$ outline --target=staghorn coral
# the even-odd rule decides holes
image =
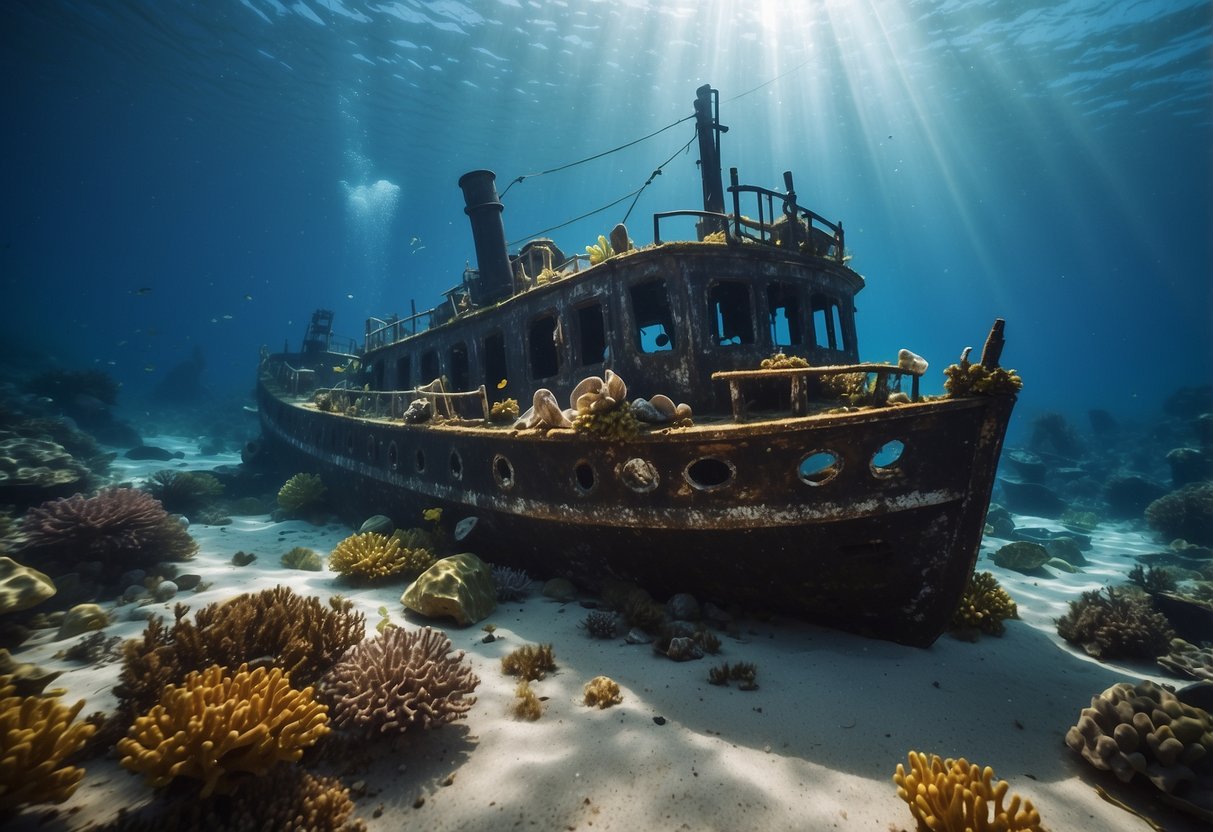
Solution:
[[[476,699],[472,694],[481,680],[464,661],[465,652],[452,653],[452,643],[443,632],[426,627],[406,632],[403,628],[388,626],[377,636],[350,649],[322,680],[321,689],[326,700],[330,702],[333,722],[338,726],[358,728],[368,735],[405,732],[410,729],[426,729],[464,718]]]
[[[289,478],[280,489],[277,496],[278,505],[289,515],[301,515],[318,507],[323,500],[326,490],[319,476],[306,473],[299,473]]]
[[[412,552],[401,547],[399,538],[391,537],[373,531],[352,535],[339,542],[329,556],[329,568],[346,578],[357,581],[371,583],[384,580],[404,572],[409,568]]]
[[[1213,717],[1202,709],[1183,704],[1173,693],[1148,680],[1135,685],[1127,682],[1114,685],[1092,699],[1091,706],[1082,710],[1077,723],[1068,730],[1065,739],[1066,744],[1098,769],[1111,771],[1124,783],[1141,774],[1183,808],[1213,818]]]
[[[1012,793],[1009,804],[1004,807],[1004,800],[1008,797],[1009,785],[1006,781],[994,781],[994,769],[969,764],[965,758],[941,760],[938,756],[912,751],[908,755],[909,769],[899,763],[894,778],[898,796],[907,802],[921,832],[1043,832],[1039,814],[1030,802]]]
[[[63,570],[79,561],[100,561],[105,579],[114,579],[130,569],[147,567],[163,560],[189,560],[197,552],[197,545],[178,521],[169,515],[153,496],[135,489],[120,487],[104,490],[89,499],[81,495],[50,501],[29,510],[21,523],[26,542],[21,551],[27,557],[50,568]]]
[[[504,674],[519,676],[524,680],[538,680],[544,678],[547,672],[556,670],[556,666],[552,644],[536,645],[527,644],[502,657],[502,670]]]
[[[223,484],[210,473],[167,470],[155,471],[145,484],[145,490],[158,500],[166,510],[177,512],[195,510],[207,504],[223,492]]]
[[[305,749],[329,731],[327,707],[315,701],[312,687],[296,690],[280,668],[259,668],[251,671],[243,664],[233,674],[216,664],[201,672],[190,672],[182,686],[169,685],[163,692],[159,703],[146,714],[137,718],[126,736],[117,745],[123,767],[140,774],[155,788],[163,788],[179,776],[203,781],[200,796],[232,792],[244,774],[263,776],[279,762],[297,762]]]
[[[950,629],[961,634],[981,632],[1000,637],[1004,631],[1004,619],[1018,619],[1017,606],[1011,597],[1000,585],[991,572],[983,572],[972,575],[950,624]]]
[[[583,699],[585,705],[605,709],[611,706],[622,702],[623,698],[618,684],[608,677],[604,676],[597,676],[585,685]]]
[[[1163,496],[1150,503],[1145,510],[1146,519],[1150,526],[1164,538],[1170,540],[1179,538],[1200,546],[1213,546],[1213,481],[1187,485],[1179,490]]]
[[[1069,612],[1056,620],[1059,635],[1097,658],[1137,657],[1151,659],[1166,652],[1170,641],[1175,635],[1166,618],[1153,610],[1145,597],[1123,589],[1105,588],[1105,592],[1087,591],[1078,600],[1070,602]]]
[[[322,557],[316,551],[306,547],[294,547],[283,555],[280,560],[283,566],[306,571],[321,571],[323,567]]]
[[[287,671],[297,684],[313,684],[345,650],[365,638],[365,618],[348,599],[331,598],[327,607],[318,598],[297,596],[290,588],[279,586],[269,590],[242,595],[225,602],[208,605],[197,612],[193,623],[185,618],[189,608],[179,604],[176,608],[176,621],[170,630],[151,618],[141,641],[128,641],[124,648],[124,663],[115,692],[125,712],[141,711],[155,702],[163,685],[180,682],[187,673],[215,664],[232,668],[255,659],[266,661]]]
[[[14,813],[23,805],[42,803],[61,803],[72,795],[84,775],[84,769],[63,765],[64,759],[82,749],[97,729],[88,723],[71,724],[85,703],[82,699],[70,708],[47,696],[17,696],[10,676],[0,676],[0,738],[4,739],[0,753],[0,820]]]

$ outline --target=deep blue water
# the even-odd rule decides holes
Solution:
[[[1207,0],[860,0],[731,2],[455,0],[372,2],[237,0],[71,3],[60,0],[16,0],[5,5],[2,41],[4,121],[0,270],[11,338],[72,368],[98,366],[113,373],[135,403],[175,363],[202,347],[215,392],[251,390],[258,346],[297,342],[314,307],[335,308],[339,332],[361,337],[364,317],[431,306],[474,254],[456,180],[464,171],[487,166],[507,181],[625,143],[690,114],[695,87],[708,82],[721,91],[725,166],[739,166],[743,181],[780,188],[782,170],[793,170],[801,203],[844,223],[853,266],[869,280],[858,302],[861,353],[869,360],[891,360],[906,346],[942,369],[967,345],[978,347],[994,317],[1008,319],[1005,361],[1027,381],[1017,422],[1049,409],[1080,415],[1097,406],[1124,417],[1148,419],[1172,389],[1213,380],[1213,10]],[[687,122],[629,150],[564,173],[528,179],[505,196],[507,236],[519,239],[630,193],[692,136]],[[700,207],[694,150],[675,158],[641,197],[628,223],[637,244],[650,241],[653,211]],[[552,234],[566,251],[579,251],[622,218],[625,204]]]

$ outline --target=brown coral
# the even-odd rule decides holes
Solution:
[[[1069,612],[1056,621],[1058,632],[1061,637],[1085,650],[1089,655],[1101,659],[1121,657],[1136,657],[1152,659],[1166,652],[1171,640],[1175,635],[1166,618],[1152,609],[1146,596],[1124,589],[1106,588],[1104,592],[1094,591],[1084,592],[1078,600],[1071,601]]]
[[[1180,539],[1203,546],[1213,546],[1213,481],[1187,485],[1181,489],[1158,498],[1148,505],[1145,512],[1148,523],[1167,540]]]
[[[1009,618],[1014,619],[1018,618],[1016,603],[990,572],[981,572],[971,577],[950,625],[951,630],[964,634],[978,631],[1001,637],[1005,628],[1002,621]]]
[[[338,664],[331,669],[321,684],[325,697],[331,702],[334,724],[343,727],[355,727],[369,734],[401,733],[413,728],[430,728],[463,718],[476,700],[472,693],[481,680],[464,661],[464,652],[452,653],[452,643],[442,632],[426,627],[407,632],[400,627],[387,627],[381,634],[350,649]]]
[[[585,685],[583,700],[586,705],[603,709],[622,702],[623,698],[618,684],[608,677],[604,676],[597,676]]]
[[[0,812],[0,820],[26,804],[62,802],[73,794],[84,774],[83,768],[62,765],[65,759],[81,749],[94,733],[96,728],[88,723],[72,724],[84,704],[83,699],[70,708],[49,696],[17,696],[8,676],[0,676]]]
[[[169,515],[153,496],[135,489],[121,487],[103,490],[94,497],[86,498],[81,495],[46,502],[28,511],[21,525],[27,540],[21,553],[41,568],[64,569],[79,561],[100,561],[107,578],[116,578],[125,571],[167,560],[188,560],[197,552],[197,545],[178,521]]]
[[[553,646],[549,644],[541,645],[533,645],[527,644],[513,651],[502,658],[502,670],[504,674],[519,676],[524,680],[538,680],[544,678],[547,672],[555,670],[557,666],[555,662]]]
[[[181,687],[171,685],[164,690],[159,704],[136,719],[127,736],[117,743],[124,768],[142,774],[155,789],[163,787],[179,776],[202,781],[201,797],[233,791],[245,774],[264,775],[279,762],[297,762],[304,750],[329,731],[326,706],[314,701],[312,688],[294,689],[280,668],[259,668],[250,672],[244,664],[232,675],[217,664],[204,671],[190,673]]]
[[[368,583],[383,580],[408,571],[419,573],[424,570],[416,568],[426,559],[417,557],[413,551],[402,547],[399,538],[374,532],[367,532],[352,535],[339,542],[329,556],[329,568],[347,578]]]
[[[894,779],[899,797],[907,802],[921,832],[1043,832],[1039,814],[1030,802],[1011,793],[1009,805],[1003,806],[1009,790],[1007,781],[994,782],[994,769],[969,764],[965,759],[954,760],[912,751],[908,753],[909,770],[899,763]]]

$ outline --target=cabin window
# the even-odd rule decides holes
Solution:
[[[459,342],[451,346],[448,357],[449,376],[450,390],[465,391],[470,387],[469,372],[469,363],[467,347],[465,343]]]
[[[630,294],[637,347],[644,353],[650,353],[673,350],[675,346],[675,336],[668,294],[663,280],[654,280],[630,286]]]
[[[537,380],[555,376],[559,369],[559,360],[557,344],[564,339],[555,314],[547,314],[536,319],[530,324],[528,337],[531,378]]]
[[[397,359],[396,364],[396,389],[401,390],[412,389],[411,368],[411,363],[410,356],[406,355]]]
[[[845,331],[842,325],[840,304],[837,299],[825,295],[817,294],[812,297],[812,309],[816,346],[833,350],[845,350]]]
[[[713,284],[708,291],[708,300],[711,331],[716,344],[724,346],[754,343],[754,331],[749,289],[747,284],[737,281],[724,281]]]
[[[422,354],[420,360],[420,384],[427,384],[438,378],[440,374],[439,360],[437,352],[431,350]]]
[[[606,330],[604,320],[602,304],[596,302],[577,309],[577,359],[580,366],[598,365],[604,362],[607,358]]]
[[[372,363],[372,378],[371,385],[372,389],[379,390],[384,389],[384,382],[385,362],[382,360],[378,360]]]
[[[508,376],[504,335],[498,331],[486,337],[483,342],[484,383],[491,401],[499,401],[506,397],[506,387]]]
[[[770,333],[772,345],[777,348],[803,345],[806,327],[803,317],[802,305],[799,294],[793,285],[774,281],[768,286],[767,293]]]

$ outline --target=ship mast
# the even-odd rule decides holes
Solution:
[[[719,123],[719,92],[706,84],[697,89],[695,103],[696,127],[700,153],[699,164],[703,188],[704,211],[725,214],[725,206],[720,155],[720,134],[729,129]],[[700,226],[700,237],[713,232],[726,230],[727,223],[723,219],[705,218]]]

